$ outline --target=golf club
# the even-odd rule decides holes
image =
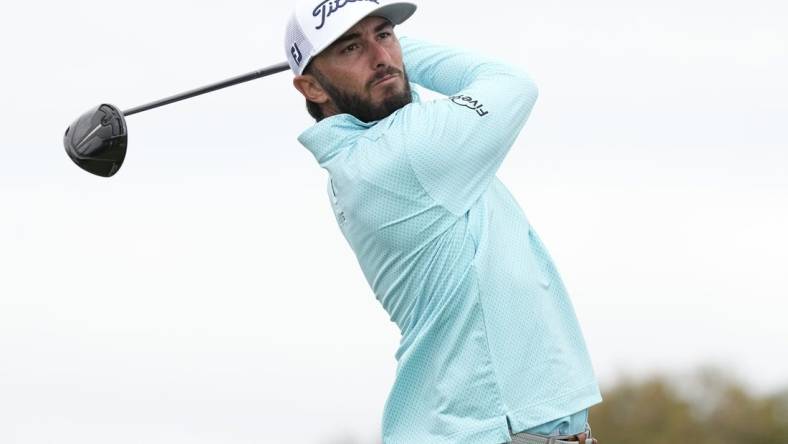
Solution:
[[[121,168],[126,153],[128,133],[125,117],[217,90],[281,72],[289,69],[288,63],[284,62],[202,87],[122,111],[111,104],[102,104],[86,112],[72,123],[67,129],[64,136],[64,147],[70,158],[80,167],[86,171],[102,177],[111,177]]]

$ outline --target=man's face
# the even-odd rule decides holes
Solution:
[[[358,23],[312,61],[309,71],[325,92],[325,101],[321,103],[327,115],[346,113],[353,115],[362,121],[368,122],[382,119],[411,102],[411,90],[403,64],[401,49],[390,22],[382,17],[367,17]]]

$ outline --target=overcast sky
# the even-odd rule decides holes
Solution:
[[[311,123],[288,72],[128,118],[129,152],[123,169],[111,180],[92,176],[73,165],[62,149],[62,133],[81,113],[105,101],[126,108],[284,60],[283,35],[289,2],[148,1],[110,2],[79,0],[15,2],[0,17],[0,101],[0,423],[0,442],[13,444],[250,443],[331,443],[353,435],[368,442],[378,436],[382,408],[394,376],[398,332],[374,298],[334,220],[325,192],[326,174],[295,138]],[[788,386],[788,130],[788,6],[777,0],[744,3],[725,0],[635,2],[619,0],[548,2],[428,1],[397,33],[464,47],[495,56],[528,70],[541,88],[537,107],[499,173],[547,245],[569,289],[600,381],[612,383],[622,372],[683,371],[711,362],[726,367],[762,393]]]

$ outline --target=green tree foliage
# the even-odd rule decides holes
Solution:
[[[590,421],[594,434],[602,444],[670,444],[681,443],[704,444],[765,444],[788,443],[788,391],[776,395],[762,396],[753,395],[741,384],[721,371],[713,369],[704,369],[689,377],[654,376],[644,379],[624,379],[613,386],[603,390],[604,402],[591,410]]]

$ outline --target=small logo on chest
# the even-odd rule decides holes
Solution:
[[[332,206],[337,222],[340,226],[344,224],[347,220],[347,219],[343,210],[339,204],[338,200],[334,186],[333,180],[330,180],[330,186],[331,200]]]

